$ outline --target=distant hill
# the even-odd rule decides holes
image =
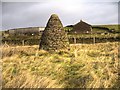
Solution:
[[[95,28],[97,31],[97,28],[94,27],[98,27],[98,29],[108,30],[111,31],[119,32],[120,34],[120,25],[94,25],[92,26],[94,30]]]
[[[120,25],[92,25],[93,32],[98,32],[105,33],[109,32],[114,33],[120,33]],[[74,25],[69,25],[65,27],[65,30],[68,31],[72,30]]]

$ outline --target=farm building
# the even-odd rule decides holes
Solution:
[[[12,29],[8,30],[9,34],[12,35],[17,35],[15,34],[20,35],[26,35],[31,34],[29,35],[40,34],[44,29],[44,27],[29,27],[27,28],[20,28]]]
[[[79,34],[84,33],[91,33],[92,31],[92,26],[89,24],[81,20],[79,21],[81,22],[79,22],[73,26],[73,31],[72,29],[69,33]]]

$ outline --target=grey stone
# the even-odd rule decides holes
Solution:
[[[59,18],[56,14],[52,14],[49,20],[48,21],[48,22],[42,35],[40,42],[39,49],[41,49],[49,51],[53,50],[54,51],[62,49],[67,49],[69,47],[69,43],[68,39],[67,34],[64,30],[63,26]]]

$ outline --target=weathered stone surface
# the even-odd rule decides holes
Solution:
[[[68,47],[69,46],[69,42],[67,37],[67,33],[65,32],[62,24],[59,18],[56,14],[52,14],[46,26],[41,38],[40,43],[39,49],[48,50],[46,51],[55,50],[53,51],[57,50],[64,49]]]

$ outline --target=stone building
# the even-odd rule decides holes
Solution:
[[[81,20],[79,21],[81,22],[79,22],[73,26],[73,31],[72,29],[69,33],[77,34],[86,33],[91,33],[92,31],[92,26],[89,24]]]
[[[69,47],[69,43],[68,39],[67,34],[64,30],[63,26],[59,18],[56,14],[52,14],[47,24],[40,40],[40,44],[39,49],[47,50],[48,51],[52,51],[64,49],[68,49],[66,48]]]

